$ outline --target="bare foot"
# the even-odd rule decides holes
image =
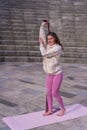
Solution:
[[[52,115],[52,112],[50,111],[43,113],[43,117],[44,116]]]
[[[58,116],[63,116],[65,111],[65,109],[60,109],[57,115]]]

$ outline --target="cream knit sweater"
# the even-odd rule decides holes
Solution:
[[[61,55],[62,49],[60,45],[56,44],[52,45],[53,46],[47,45],[46,47],[46,39],[45,30],[45,26],[42,26],[41,24],[39,35],[39,37],[43,39],[44,44],[42,43],[40,43],[40,48],[41,54],[43,57],[43,67],[44,71],[48,74],[53,74],[54,75],[58,74],[62,72],[62,66],[60,64],[59,60]]]

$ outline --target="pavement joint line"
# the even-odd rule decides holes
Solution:
[[[16,104],[11,102],[0,98],[0,103],[7,106],[14,107],[19,106]]]

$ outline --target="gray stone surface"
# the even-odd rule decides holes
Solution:
[[[24,114],[37,111],[44,110],[45,108],[45,78],[46,74],[44,72],[42,67],[42,63],[30,63],[24,62],[26,63],[21,62],[19,63],[13,62],[15,63],[6,62],[8,63],[0,63],[0,130],[10,130],[10,129],[2,120],[3,117],[17,115]],[[68,105],[72,104],[79,103],[87,107],[87,65],[85,64],[68,64],[63,63],[63,69],[64,77],[60,91],[61,96],[62,96],[64,103],[64,105]],[[87,130],[87,116],[83,116],[78,118],[49,125],[37,128],[31,129],[34,130]],[[58,107],[57,106],[57,104],[55,100],[54,101],[54,106]]]
[[[45,1],[39,0],[0,0],[0,61],[11,62],[15,61],[18,62],[37,62],[42,61],[41,55],[39,50],[38,43],[39,28],[43,19],[48,19],[50,22],[51,27],[51,31],[53,31],[57,33],[60,39],[60,40],[64,47],[64,51],[62,57],[62,61],[66,63],[87,63],[87,12],[87,0],[43,0]]]

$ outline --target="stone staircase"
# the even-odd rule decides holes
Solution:
[[[42,58],[39,49],[38,38],[39,32],[39,28],[42,20],[45,18],[49,20],[51,24],[51,30],[57,33],[64,47],[64,51],[62,55],[62,62],[77,63],[87,63],[87,4],[86,0],[81,1],[75,0],[76,1],[70,0],[53,0],[55,1],[49,0],[43,0],[45,1],[39,0],[31,0],[33,1],[27,0],[0,0],[0,51],[0,62],[41,62]]]

